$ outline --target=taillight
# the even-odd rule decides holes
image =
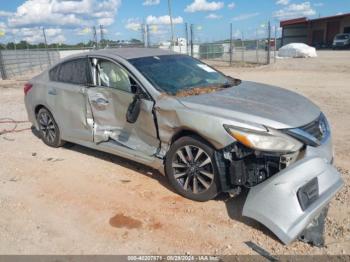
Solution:
[[[32,84],[28,83],[27,82],[24,86],[24,94],[27,95],[27,94],[31,89],[33,86]]]

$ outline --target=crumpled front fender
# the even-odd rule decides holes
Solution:
[[[318,216],[327,205],[335,194],[340,190],[343,185],[343,181],[340,174],[326,159],[315,156],[310,156],[295,163],[264,182],[250,189],[250,190],[243,209],[243,215],[257,220],[271,230],[283,243],[288,244],[297,238],[307,226],[311,223],[314,218]],[[318,198],[304,210],[302,208],[299,202],[297,194],[299,189],[315,178],[318,180]]]

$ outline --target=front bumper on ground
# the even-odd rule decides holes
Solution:
[[[243,215],[257,220],[271,230],[283,243],[288,244],[295,240],[312,221],[318,216],[328,204],[335,194],[340,190],[343,185],[343,181],[339,172],[331,164],[333,156],[331,138],[326,143],[319,147],[307,147],[304,158],[298,161],[282,171],[260,184],[250,189],[248,196],[243,209]],[[303,210],[298,199],[298,190],[313,180],[317,180],[318,186],[318,198]]]

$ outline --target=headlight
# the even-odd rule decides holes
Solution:
[[[247,147],[261,151],[270,152],[296,152],[302,148],[303,144],[297,140],[276,130],[272,129],[267,129],[266,132],[247,129],[236,127],[224,125],[224,127],[229,134],[238,141]]]

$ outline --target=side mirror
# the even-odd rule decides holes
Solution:
[[[226,75],[225,74],[226,78],[228,78],[231,84],[235,86],[241,84],[242,80],[231,77],[231,76]]]
[[[126,116],[127,122],[132,123],[132,124],[136,122],[139,116],[141,109],[141,98],[139,94],[135,94],[134,98],[131,104],[129,105]]]

